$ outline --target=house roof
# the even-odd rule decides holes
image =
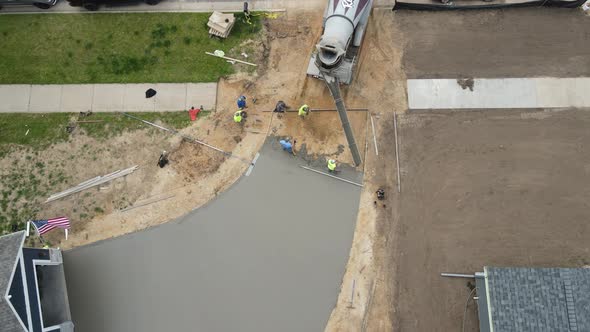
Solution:
[[[487,284],[487,295],[489,315],[493,332],[516,331],[590,331],[590,269],[574,268],[508,268],[484,267]]]
[[[2,332],[22,332],[24,330],[7,301],[5,297],[13,273],[14,267],[23,243],[25,235],[24,231],[19,232],[6,235],[0,237],[0,321],[2,324]]]

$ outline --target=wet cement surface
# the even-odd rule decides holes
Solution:
[[[253,172],[206,206],[176,221],[129,235],[64,252],[64,261],[72,318],[78,332],[107,331],[322,331],[335,304],[353,236],[361,188],[302,169],[299,165],[308,163],[282,152],[274,140],[274,144],[265,144]]]

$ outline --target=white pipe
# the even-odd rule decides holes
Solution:
[[[252,66],[257,66],[257,64],[255,64],[236,59],[223,56],[219,56],[213,53],[207,52],[205,52],[206,54],[217,57],[232,61],[233,61],[244,64]]]
[[[397,114],[394,113],[394,131],[395,141],[396,155],[397,171],[397,175],[398,193],[401,193],[401,179],[400,172],[399,151],[398,145],[397,124]]]
[[[378,151],[376,139],[375,129],[374,127],[374,123],[372,115],[370,115],[372,129],[374,141],[374,143],[376,155],[378,155]]]
[[[466,278],[475,278],[475,275],[467,274],[448,273],[447,273],[441,273],[441,276],[444,277],[449,277]]]

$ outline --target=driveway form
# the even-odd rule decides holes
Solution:
[[[361,188],[302,169],[299,165],[306,162],[282,152],[275,139],[265,144],[253,172],[209,204],[180,219],[161,226],[65,252],[64,257],[72,317],[78,331],[318,331],[323,330],[337,297],[353,234]],[[359,175],[350,173],[352,180],[359,181]]]

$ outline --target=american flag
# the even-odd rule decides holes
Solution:
[[[70,223],[68,218],[64,216],[45,220],[35,220],[31,221],[34,226],[40,235],[42,235],[56,228],[69,229],[70,227]]]

